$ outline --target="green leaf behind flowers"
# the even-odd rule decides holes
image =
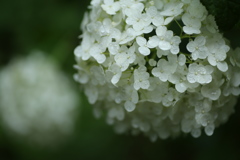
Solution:
[[[205,7],[207,8],[208,12],[214,16],[215,16],[217,24],[218,24],[220,30],[224,32],[225,31],[231,30],[234,26],[239,27],[240,21],[240,0],[200,0]]]

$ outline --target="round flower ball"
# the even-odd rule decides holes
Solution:
[[[82,32],[80,45],[74,51],[77,63],[74,67],[79,71],[73,78],[82,85],[89,102],[94,105],[94,114],[98,117],[106,114],[107,123],[113,125],[118,133],[130,132],[134,134],[143,133],[153,141],[159,137],[163,139],[176,136],[182,133],[189,133],[194,137],[199,137],[203,130],[210,137],[213,133],[215,128],[226,121],[234,111],[234,106],[240,93],[240,66],[239,49],[231,50],[227,42],[219,31],[213,16],[209,15],[205,7],[197,0],[91,0],[90,11],[85,14],[81,27]]]
[[[50,146],[58,144],[73,133],[74,129],[77,107],[79,102],[77,94],[68,78],[62,73],[54,62],[48,59],[40,52],[36,52],[27,57],[16,59],[6,66],[0,72],[0,106],[1,124],[8,134],[11,136],[17,137],[25,142],[29,142],[31,144],[42,146]]]

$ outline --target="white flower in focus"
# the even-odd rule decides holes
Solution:
[[[171,44],[170,42],[173,36],[173,32],[172,31],[168,31],[166,27],[164,26],[160,26],[156,29],[156,33],[159,39],[159,44],[158,44],[160,49],[165,50],[170,50],[171,48]]]
[[[175,137],[181,133],[188,133],[195,137],[199,137],[203,131],[209,136],[213,134],[216,127],[225,122],[233,112],[237,97],[240,93],[240,50],[232,51],[219,31],[213,16],[209,15],[205,7],[197,0],[168,0],[163,1],[155,0],[106,0],[98,1],[94,0],[91,4],[91,11],[85,16],[82,39],[81,43],[75,50],[75,54],[78,73],[74,76],[76,81],[81,83],[90,102],[94,107],[94,114],[98,117],[106,112],[107,123],[114,126],[116,132],[121,133],[130,132],[134,134],[143,133],[153,141],[159,138]]]
[[[205,37],[201,36],[199,36],[195,38],[195,40],[188,43],[187,46],[188,51],[192,53],[192,58],[193,60],[197,60],[198,58],[201,59],[205,59],[208,55],[209,53],[206,46],[205,45],[206,41]]]
[[[130,13],[132,14],[129,14],[127,20],[126,18],[126,22],[128,25],[132,25],[134,30],[139,31],[145,27],[149,25],[150,25],[151,21],[151,20],[148,16],[147,14],[143,14],[141,13],[143,8],[142,8],[138,10],[134,10]]]
[[[135,61],[136,57],[135,52],[134,54],[135,50],[135,48],[133,45],[132,47],[128,49],[129,48],[125,47],[120,48],[120,51],[118,55],[117,53],[114,57],[115,60],[117,65],[121,68],[121,71],[125,71],[128,68],[129,64],[133,63]]]
[[[76,108],[78,104],[78,96],[72,87],[70,82],[58,69],[54,62],[47,59],[40,53],[35,53],[27,57],[13,61],[0,71],[0,104],[1,122],[3,126],[15,136],[25,140],[24,142],[28,141],[32,143],[45,146],[46,145],[55,145],[62,141],[74,131],[74,124],[76,116]]]
[[[204,84],[209,83],[213,80],[212,79],[211,73],[213,72],[213,68],[209,65],[205,66],[201,65],[202,64],[199,65],[195,63],[189,65],[189,71],[187,75],[187,78],[190,83],[194,83],[199,82],[197,83]]]
[[[112,15],[116,14],[116,12],[120,9],[120,5],[119,2],[114,2],[114,0],[104,0],[104,4],[101,5],[104,11],[105,10],[108,14]]]
[[[146,12],[148,16],[151,20],[152,24],[156,26],[164,25],[164,20],[163,15],[162,17],[155,6],[152,6],[148,8],[147,7]]]
[[[173,19],[182,13],[183,11],[182,6],[183,8],[183,3],[178,3],[168,2],[170,3],[166,3],[166,5],[164,7],[163,11],[162,11],[159,13],[163,16],[167,16],[169,18],[166,18],[165,23],[166,24],[170,23]]]
[[[198,21],[200,20],[196,18],[191,16],[189,13],[185,13],[182,17],[182,20],[185,25],[183,28],[183,31],[187,34],[198,34],[202,32],[200,30],[201,26],[201,21]]]
[[[183,67],[178,67],[178,69],[175,73],[170,75],[169,80],[169,82],[173,83],[174,85],[175,83],[175,87],[178,92],[182,93],[186,91],[187,89],[192,87],[191,83],[188,82],[187,79],[186,75],[187,71],[187,70],[186,66],[181,66]]]
[[[178,54],[180,50],[179,47],[179,43],[180,45],[181,41],[180,37],[176,36],[173,36],[170,41],[171,47],[170,51],[171,51],[172,54]]]
[[[136,40],[136,41],[139,46],[139,48],[138,49],[141,54],[145,55],[145,56],[150,54],[150,50],[147,46],[147,42],[145,38],[141,37],[137,37]]]
[[[215,52],[210,54],[209,54],[208,58],[208,62],[213,66],[217,66],[217,68],[223,72],[227,71],[228,70],[228,66],[226,62],[224,60],[226,59],[227,55],[226,53],[228,52],[230,48],[226,45],[223,45],[219,46],[219,48],[216,48]]]

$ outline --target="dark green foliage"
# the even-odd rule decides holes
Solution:
[[[219,27],[220,31],[224,32],[225,31],[231,30],[232,28],[238,24],[238,28],[239,27],[240,19],[240,0],[200,0],[207,9],[209,13],[215,16],[217,24]]]

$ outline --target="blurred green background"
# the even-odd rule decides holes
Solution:
[[[240,160],[240,103],[237,104],[235,114],[232,115],[227,123],[216,129],[214,135],[210,137],[203,135],[197,139],[193,138],[189,135],[184,135],[175,139],[159,140],[153,144],[149,139],[143,136],[119,135],[115,134],[111,126],[108,126],[103,118],[97,120],[93,117],[92,110],[81,90],[79,88],[79,98],[82,99],[80,115],[77,122],[77,129],[73,136],[63,145],[52,148],[43,148],[36,146],[30,146],[21,140],[13,139],[2,129],[0,129],[0,160],[63,160],[68,159],[73,160],[84,159],[125,160],[134,160],[157,159],[166,160],[170,159],[201,160],[211,160],[215,159],[222,160]],[[84,11],[87,11],[87,7],[90,2],[89,0],[0,0],[0,68],[5,66],[13,58],[19,56],[25,56],[33,50],[39,50],[43,51],[58,62],[64,72],[71,78],[74,72],[73,65],[75,63],[74,59],[73,50],[79,43],[78,35],[81,35],[80,26]],[[239,28],[235,27],[226,31],[226,35],[231,41],[234,46],[240,46],[240,33]],[[72,79],[73,85],[78,86]]]

